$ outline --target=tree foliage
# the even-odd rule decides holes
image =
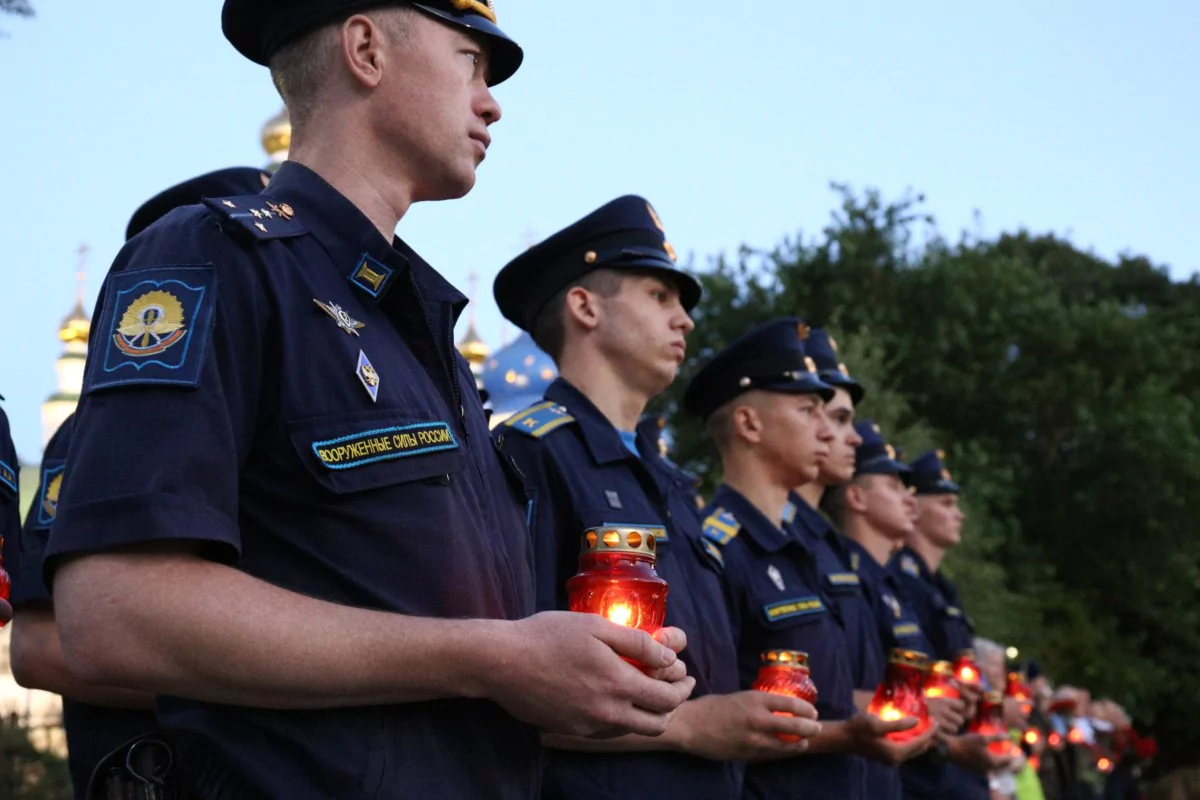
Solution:
[[[34,9],[27,0],[0,0],[0,13],[4,13],[28,17],[34,15]]]
[[[38,750],[30,740],[27,730],[19,724],[16,716],[0,719],[0,797],[24,800],[66,800],[74,796],[68,768],[65,760],[53,754]]]
[[[1055,237],[1019,232],[984,241],[966,236],[953,244],[940,236],[919,195],[886,202],[874,191],[861,196],[835,186],[842,202],[829,225],[815,237],[790,239],[769,253],[745,248],[732,258],[719,257],[697,275],[705,287],[683,376],[661,404],[673,412],[699,362],[759,321],[791,313],[835,332],[850,368],[869,390],[859,414],[877,419],[912,456],[933,445],[947,450],[969,516],[964,543],[946,562],[981,633],[1019,647],[1062,682],[1074,682],[1119,700],[1156,727],[1166,762],[1196,760],[1200,745],[1200,602],[1200,538],[1194,535],[1200,508],[1200,282],[1173,282],[1165,270],[1138,256],[1106,261]],[[699,422],[677,412],[672,415],[677,461],[702,475],[709,491],[719,480],[719,465]]]

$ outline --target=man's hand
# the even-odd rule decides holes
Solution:
[[[756,691],[744,691],[727,695],[709,695],[683,704],[671,723],[673,730],[677,725],[680,748],[687,753],[716,761],[763,761],[790,757],[805,752],[808,746],[806,740],[818,734],[821,729],[815,708],[804,700]]]
[[[1000,735],[986,738],[978,734],[969,734],[961,736],[951,737],[946,740],[949,758],[956,765],[978,773],[987,773],[1008,768],[1013,760],[1010,754],[998,755],[991,752],[988,748],[989,741],[1007,741],[1007,737]]]
[[[542,613],[520,621],[504,623],[496,641],[480,643],[489,650],[478,678],[485,694],[518,718],[553,732],[579,736],[607,737],[631,733],[657,737],[665,732],[676,709],[690,696],[695,683],[675,653],[687,644],[683,632],[670,628],[659,632],[657,640],[644,632],[612,623],[596,615],[554,611]]]
[[[958,733],[965,720],[965,712],[966,704],[962,699],[941,698],[927,698],[927,704],[931,718],[935,721],[940,736],[952,736]]]
[[[1006,727],[1011,728],[1024,729],[1028,721],[1028,717],[1024,712],[1020,702],[1015,698],[1006,696],[1003,700],[1002,705],[1002,713],[1003,721]]]
[[[969,720],[975,718],[978,712],[978,706],[984,695],[984,691],[979,684],[969,683],[959,683],[960,693],[966,705],[964,717]]]
[[[915,718],[909,717],[896,721],[886,722],[871,714],[859,713],[845,721],[853,742],[853,752],[891,766],[896,766],[923,753],[932,746],[937,732],[937,726],[931,724],[927,730],[915,738],[902,743],[893,742],[885,736],[889,733],[908,730],[915,727],[918,722]]]

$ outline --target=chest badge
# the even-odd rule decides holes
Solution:
[[[615,509],[623,509],[623,504],[617,492],[612,490],[605,490],[605,495],[610,508]]]
[[[338,327],[349,335],[359,336],[358,329],[365,327],[365,323],[358,321],[353,318],[343,309],[338,305],[334,303],[326,303],[315,298],[314,297],[313,302],[336,322]]]
[[[380,379],[378,374],[363,351],[360,349],[356,370],[357,376],[371,398],[372,402],[376,402],[379,389]]]
[[[779,569],[774,565],[769,565],[767,571],[767,575],[780,591],[785,591],[786,588],[784,582],[783,577]]]

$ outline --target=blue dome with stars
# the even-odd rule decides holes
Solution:
[[[559,373],[552,359],[537,347],[528,333],[523,333],[513,343],[498,350],[485,361],[480,376],[484,388],[488,393],[489,401],[494,413],[493,422],[498,422],[542,399],[545,390]]]

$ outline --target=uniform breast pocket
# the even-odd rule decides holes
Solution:
[[[330,415],[288,421],[289,434],[296,452],[308,472],[320,485],[337,494],[346,494],[406,483],[449,483],[466,465],[466,453],[448,421],[409,409],[374,409],[370,411]]]

